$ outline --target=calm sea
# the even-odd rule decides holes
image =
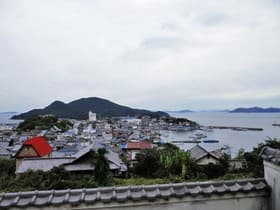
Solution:
[[[3,123],[10,123],[12,124],[21,122],[21,120],[11,120],[10,118],[18,113],[12,112],[7,112],[1,113],[0,111],[0,124]]]
[[[182,140],[191,140],[190,136],[191,137],[198,133],[202,133],[208,136],[206,139],[214,139],[219,140],[219,143],[201,143],[200,145],[204,147],[209,150],[215,149],[226,145],[230,146],[231,154],[234,155],[237,153],[240,148],[244,148],[247,152],[253,149],[253,147],[262,142],[269,137],[274,138],[280,139],[280,127],[271,126],[274,123],[280,123],[280,113],[237,113],[215,112],[191,112],[189,113],[182,113],[176,114],[172,113],[171,115],[178,117],[183,117],[197,122],[201,125],[210,126],[208,125],[225,126],[231,126],[250,127],[263,128],[263,131],[242,131],[226,130],[216,129],[212,132],[204,132],[200,131],[190,132],[173,132],[169,131],[163,135],[163,140],[167,141]],[[184,149],[188,149],[194,146],[194,144],[179,144],[179,146]]]

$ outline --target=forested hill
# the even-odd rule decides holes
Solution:
[[[268,108],[255,107],[252,107],[248,108],[238,108],[231,111],[229,112],[234,113],[271,113],[280,112],[280,108],[276,108],[272,107]]]
[[[88,112],[91,111],[102,117],[126,116],[134,116],[136,117],[144,115],[148,115],[152,117],[159,117],[168,116],[168,114],[160,111],[156,112],[140,109],[136,109],[121,105],[115,103],[108,100],[96,97],[91,97],[89,98],[83,98],[73,101],[69,103],[65,103],[60,101],[56,101],[52,103],[46,107],[42,109],[34,109],[25,113],[13,116],[12,119],[27,119],[35,115],[41,115],[52,114],[57,116],[61,118],[82,119],[88,119]]]

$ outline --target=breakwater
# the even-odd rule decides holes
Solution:
[[[239,131],[263,131],[263,128],[246,127],[242,127],[230,126],[209,126],[206,128],[213,129],[229,129]]]

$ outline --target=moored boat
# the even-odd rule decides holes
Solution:
[[[217,140],[211,139],[213,140],[210,139],[208,140],[203,140],[203,143],[219,143],[219,140]]]

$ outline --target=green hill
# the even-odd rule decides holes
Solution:
[[[140,109],[136,109],[114,103],[108,100],[96,97],[92,97],[88,98],[82,98],[71,102],[67,104],[60,101],[56,101],[52,103],[46,107],[42,109],[34,109],[25,113],[13,116],[12,119],[27,119],[33,116],[38,115],[42,115],[51,114],[56,116],[60,118],[83,119],[88,119],[88,112],[91,111],[95,112],[98,115],[102,117],[126,116],[132,116],[136,117],[144,115],[148,115],[152,117],[158,117],[169,116],[167,113],[158,111],[159,112],[154,112],[146,110]]]
[[[275,113],[280,112],[280,108],[271,107],[267,108],[258,107],[242,108],[243,107],[235,109],[229,112],[234,113]]]

